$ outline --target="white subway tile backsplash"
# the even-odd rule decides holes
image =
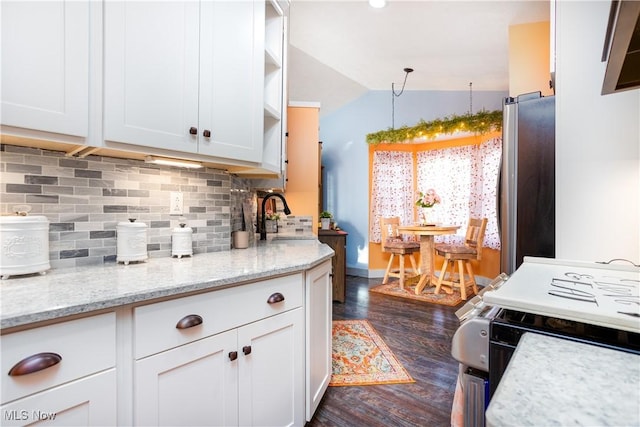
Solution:
[[[14,172],[5,172],[7,171],[0,173],[0,180],[3,184],[12,183],[23,183],[25,174],[24,173]]]
[[[22,173],[41,174],[42,172],[42,166],[38,165],[32,165],[21,163],[20,164],[16,163],[6,163],[5,170],[8,172],[18,173]]]
[[[91,256],[91,253],[90,255],[86,257],[78,258],[75,260],[76,266],[84,266],[99,265],[104,263],[103,256]]]
[[[3,153],[2,155],[2,159],[5,169],[7,164],[12,163],[16,164],[20,164],[25,162],[25,155],[21,154],[13,153],[7,152],[9,153]],[[35,161],[31,163],[33,164],[37,164]]]
[[[11,207],[11,205],[16,204],[24,204],[25,202],[25,195],[16,193],[12,194],[8,194],[3,192],[1,200],[2,204],[9,205],[9,209],[3,209],[4,214],[5,213],[12,212]]]
[[[64,177],[59,177],[59,185],[71,186],[76,187],[75,194],[90,194],[85,192],[81,193],[77,192],[80,189],[87,191],[90,190],[96,194],[100,194],[102,190],[95,188],[89,188],[88,185],[89,180],[86,178]]]
[[[71,250],[75,248],[75,242],[71,240],[54,240],[50,239],[49,246],[50,253],[52,251],[54,251]]]
[[[62,177],[71,178],[75,176],[74,169],[68,168],[60,167],[56,165],[54,166],[42,166],[42,174],[55,176]]]
[[[75,212],[75,205],[63,205],[55,204],[58,202],[43,202],[45,196],[40,196],[38,198],[27,196],[26,204],[32,206],[32,213],[34,207],[38,207],[39,202],[43,204],[39,207],[42,209],[41,212],[48,216],[48,214],[63,213],[71,213]]]

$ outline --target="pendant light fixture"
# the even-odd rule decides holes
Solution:
[[[391,128],[395,130],[395,98],[400,96],[403,92],[405,87],[408,75],[410,73],[414,71],[412,68],[404,68],[405,76],[402,88],[399,93],[395,92],[395,85],[392,81],[392,124]]]

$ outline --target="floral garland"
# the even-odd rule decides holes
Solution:
[[[452,134],[459,131],[464,132],[472,132],[478,134],[485,134],[492,131],[501,131],[502,127],[503,115],[502,110],[489,111],[483,110],[473,114],[455,115],[449,116],[429,122],[422,120],[416,125],[412,127],[404,126],[397,129],[390,129],[373,133],[367,135],[367,144],[394,143],[399,143],[408,142],[418,138],[424,138],[431,140],[442,134]]]

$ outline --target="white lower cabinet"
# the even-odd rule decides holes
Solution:
[[[307,421],[311,420],[330,382],[332,371],[332,281],[331,274],[332,266],[331,261],[327,261],[322,264],[306,272],[306,292],[305,296],[306,318],[306,401],[305,408]]]
[[[235,352],[237,358],[237,331],[233,330],[204,339],[137,361],[135,368],[135,424],[173,426],[184,425],[195,426],[206,425],[227,426],[238,425],[238,359],[231,360],[230,353]]]
[[[134,344],[139,358],[134,363],[134,419],[136,425],[188,426],[209,425],[304,426],[305,321],[303,307],[303,275],[298,274],[139,307],[134,310]],[[171,347],[159,352],[149,343],[150,337]]]
[[[239,347],[242,351],[248,342],[251,353],[245,356],[241,351],[239,374],[239,424],[243,426],[304,426],[304,319],[303,312],[301,308],[245,326],[238,331]]]
[[[62,385],[2,406],[2,426],[42,425],[51,426],[116,426],[116,372],[114,368],[105,372],[100,373]]]
[[[116,328],[115,313],[108,313],[7,334],[0,336],[0,345],[2,373],[2,405],[0,409],[0,425],[29,425],[40,422],[44,425],[83,426],[113,425],[117,424],[116,375]]]

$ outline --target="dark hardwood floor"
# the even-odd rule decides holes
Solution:
[[[459,363],[450,355],[451,339],[459,323],[454,313],[462,304],[457,307],[442,306],[369,292],[369,288],[381,283],[381,278],[371,279],[347,276],[347,293],[345,303],[333,302],[333,319],[368,319],[416,382],[409,384],[329,387],[311,422],[306,426],[449,426],[451,409]]]

